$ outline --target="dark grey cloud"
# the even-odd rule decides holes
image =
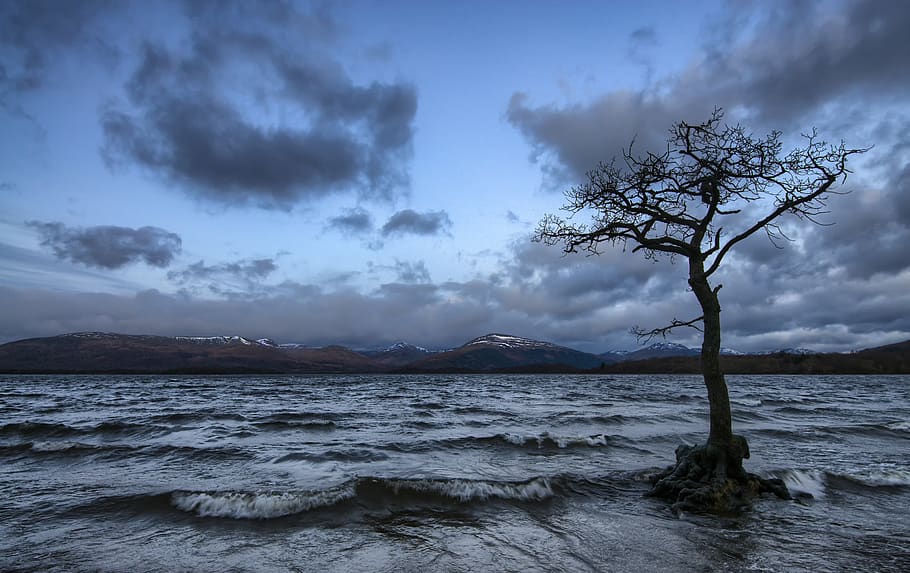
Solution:
[[[431,283],[431,279],[430,274],[423,260],[412,262],[395,259],[394,264],[381,264],[368,261],[367,266],[367,272],[371,275],[381,277],[390,273],[395,277],[394,282],[385,284],[401,284],[405,285],[414,284],[427,284]]]
[[[373,229],[373,224],[372,217],[369,212],[361,208],[348,209],[344,214],[330,218],[328,222],[328,227],[343,233],[359,235],[369,232]]]
[[[452,223],[448,215],[444,210],[420,213],[410,209],[395,212],[382,227],[381,232],[384,237],[409,234],[420,235],[436,235],[446,233],[451,228]]]
[[[273,258],[262,258],[260,259],[246,259],[234,262],[211,265],[206,265],[202,259],[178,271],[169,271],[167,275],[168,279],[179,284],[186,284],[199,281],[207,281],[224,278],[235,279],[250,282],[259,281],[266,278],[278,268]]]
[[[39,232],[42,245],[51,249],[56,257],[90,266],[109,269],[116,269],[131,263],[144,262],[150,266],[167,267],[181,250],[182,241],[178,235],[156,227],[147,226],[136,229],[116,226],[99,226],[83,228],[73,228],[58,222],[44,222],[33,221],[25,223]]]
[[[0,4],[0,104],[6,103],[6,94],[32,91],[42,86],[53,62],[65,54],[64,50],[89,47],[99,54],[114,59],[114,51],[93,29],[100,15],[112,8],[116,8],[116,4],[106,0],[86,0],[75,2],[63,2],[52,0],[6,0]]]
[[[401,261],[396,261],[396,270],[398,281],[404,283],[430,283],[431,279],[430,274],[426,266],[424,261],[411,262]]]
[[[577,181],[587,172],[603,161],[608,162],[615,158],[621,158],[623,150],[634,140],[636,151],[659,149],[665,143],[667,131],[672,124],[680,120],[703,121],[714,107],[709,101],[665,100],[644,93],[629,91],[615,91],[607,94],[588,104],[565,107],[550,105],[531,105],[527,94],[517,93],[512,96],[506,112],[506,119],[523,134],[532,147],[531,160],[540,163],[550,185],[561,189],[565,184]]]
[[[574,182],[599,163],[619,156],[633,138],[639,151],[661,150],[668,128],[677,121],[703,121],[715,106],[726,108],[733,117],[744,117],[758,129],[791,129],[798,132],[820,122],[850,128],[845,136],[860,130],[855,126],[873,122],[870,113],[881,111],[869,102],[882,106],[903,102],[910,93],[910,60],[903,55],[910,53],[910,4],[898,1],[862,0],[844,3],[842,11],[832,10],[832,4],[821,2],[791,2],[769,6],[763,3],[740,3],[727,5],[728,14],[704,30],[704,51],[681,73],[659,81],[641,90],[615,90],[587,102],[564,106],[531,103],[528,95],[517,91],[512,97],[506,111],[507,120],[525,136],[547,175],[555,177],[559,186]],[[841,125],[846,111],[854,119],[851,126]],[[858,113],[853,104],[862,97]],[[871,142],[859,141],[857,147]]]
[[[426,266],[424,261],[420,261],[412,262],[396,260],[392,269],[395,274],[398,283],[409,284],[427,284],[431,282],[430,273]]]
[[[906,56],[910,48],[910,40],[906,32],[910,23],[910,4],[897,0],[857,0],[839,5],[840,11],[825,2],[789,2],[770,8],[757,4],[755,31],[747,40],[709,49],[701,68],[705,80],[713,80],[715,86],[770,123],[798,119],[807,113],[814,114],[820,106],[849,97],[862,97],[864,107],[872,101],[885,102],[910,95],[910,84],[905,80],[910,71],[910,61]]]
[[[897,172],[892,181],[892,193],[895,199],[895,214],[901,221],[910,224],[910,161]]]
[[[831,227],[811,228],[806,230],[803,251],[807,260],[815,260],[826,269],[841,268],[851,278],[871,277],[880,274],[895,274],[910,268],[910,259],[907,255],[907,247],[910,243],[910,220],[901,216],[900,192],[896,189],[889,193],[878,193],[873,190],[858,190],[851,196],[841,197],[832,202],[829,218],[833,223]]]
[[[301,19],[316,29],[328,16],[299,13],[284,3],[259,10],[238,2],[233,11],[190,4],[191,41],[184,50],[146,43],[134,73],[125,87],[131,109],[111,104],[100,114],[105,140],[102,153],[111,166],[135,164],[174,183],[192,195],[223,204],[289,209],[299,202],[341,192],[356,191],[362,198],[388,200],[408,186],[407,163],[411,156],[417,93],[412,84],[373,82],[363,86],[354,83],[324,45],[305,36],[295,35],[295,42],[287,42],[285,35],[299,33],[290,24]],[[262,120],[275,110],[281,110],[282,121]]]

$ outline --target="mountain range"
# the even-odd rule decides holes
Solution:
[[[661,342],[633,351],[611,351],[596,355],[547,342],[495,333],[476,338],[456,348],[445,350],[433,350],[402,342],[384,348],[357,351],[338,345],[315,348],[297,344],[280,344],[268,338],[253,339],[240,336],[172,337],[94,332],[86,332],[14,341],[0,346],[0,372],[9,373],[293,373],[551,372],[646,373],[697,373],[699,369],[699,351],[679,344]],[[729,349],[722,350],[723,367],[731,373],[910,373],[910,341],[846,354],[820,354],[802,349],[791,349],[769,353],[745,354]]]

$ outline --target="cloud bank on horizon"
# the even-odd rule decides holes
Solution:
[[[910,4],[897,0],[861,0],[622,7],[600,3],[503,3],[485,8],[456,2],[415,5],[171,1],[159,3],[8,1],[0,7],[0,303],[0,341],[86,330],[175,335],[238,334],[311,344],[379,345],[401,340],[447,348],[488,332],[507,332],[596,352],[636,346],[631,326],[655,327],[691,314],[696,307],[680,265],[653,263],[617,248],[597,257],[563,257],[559,249],[529,242],[531,227],[545,213],[559,210],[561,193],[600,161],[610,161],[634,140],[634,151],[660,150],[674,121],[703,121],[717,106],[758,134],[780,129],[792,146],[813,126],[826,138],[874,148],[854,165],[843,195],[830,200],[829,226],[784,224],[792,242],[779,249],[760,236],[741,244],[721,275],[725,346],[755,351],[796,345],[835,352],[910,339],[910,158]],[[680,332],[675,341],[695,345],[694,333]]]

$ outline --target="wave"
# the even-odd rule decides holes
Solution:
[[[379,446],[378,447],[395,451],[412,452],[422,452],[443,449],[459,449],[496,447],[510,449],[515,448],[537,450],[563,450],[577,448],[588,448],[607,447],[614,438],[602,434],[598,434],[586,436],[556,436],[546,432],[539,434],[527,434],[506,432],[487,436],[467,436],[405,443],[395,442]]]
[[[621,425],[638,420],[640,418],[626,416],[618,414],[608,415],[599,415],[559,414],[552,417],[563,423],[581,423],[603,425]]]
[[[818,470],[785,470],[777,476],[783,481],[792,496],[799,498],[810,498],[819,499],[825,497],[825,488],[826,476],[825,472]]]
[[[344,487],[336,490],[298,493],[294,492],[175,492],[171,495],[172,504],[178,509],[204,517],[232,518],[237,519],[269,519],[301,513],[316,508],[330,506],[351,498],[356,495],[352,488]]]
[[[896,431],[910,432],[910,421],[897,421],[885,424],[885,428]]]
[[[896,437],[906,439],[907,428],[901,426],[907,422],[896,422],[898,423],[876,424],[858,424],[836,425],[829,425],[817,426],[818,430],[827,434],[836,435],[857,435],[875,437]]]
[[[438,402],[431,402],[415,401],[410,404],[411,407],[416,409],[439,410],[445,409],[448,407],[443,404]]]
[[[389,458],[386,454],[368,449],[348,449],[346,450],[331,450],[317,453],[303,452],[291,452],[275,459],[272,463],[279,463],[297,461],[320,462],[337,461],[360,462],[368,462],[381,461]]]
[[[832,425],[818,424],[784,428],[762,428],[750,429],[749,433],[754,433],[793,440],[806,441],[823,440],[832,441],[842,441],[852,436],[862,436],[880,438],[899,438],[906,439],[906,435],[910,427],[907,422],[895,422],[884,424],[838,424]]]
[[[61,440],[36,440],[0,446],[0,456],[20,456],[27,455],[45,457],[63,456],[70,458],[77,456],[123,460],[129,458],[144,457],[156,459],[167,458],[176,458],[200,461],[204,460],[213,461],[220,459],[250,459],[252,454],[236,448],[222,448],[218,447],[200,448],[189,446],[167,445],[138,445],[111,443],[101,444],[93,444],[75,441]]]
[[[402,426],[419,429],[432,429],[444,427],[452,425],[452,422],[434,422],[423,420],[409,420],[402,422]],[[483,425],[488,425],[484,423]]]
[[[820,499],[825,498],[829,489],[844,491],[866,490],[871,489],[876,490],[880,489],[905,488],[910,487],[910,468],[881,468],[883,469],[866,470],[853,473],[841,473],[818,470],[790,469],[772,473],[783,480],[792,495],[798,498],[809,498]]]
[[[770,420],[768,417],[760,413],[750,410],[742,410],[736,409],[732,411],[732,417],[734,421],[741,422],[764,421]]]
[[[271,492],[224,491],[204,492],[178,491],[170,495],[172,505],[179,510],[202,517],[242,519],[274,519],[340,505],[350,500],[369,507],[388,507],[391,503],[402,502],[409,507],[422,504],[449,503],[464,504],[482,502],[495,499],[528,502],[542,501],[555,496],[560,488],[547,478],[537,477],[523,482],[508,482],[460,479],[410,479],[363,477],[326,490]]]
[[[499,434],[493,437],[492,440],[502,440],[516,446],[530,446],[539,449],[548,449],[552,448],[565,449],[575,447],[599,447],[608,445],[607,437],[603,434],[599,434],[587,436],[554,436],[545,432],[546,433],[535,435],[529,435],[514,433],[509,433]]]
[[[163,433],[169,430],[160,426],[140,424],[118,421],[102,422],[92,426],[78,427],[60,423],[30,422],[22,422],[8,423],[0,426],[0,436],[45,437],[70,437],[96,435],[131,435],[153,433]]]
[[[261,430],[282,431],[305,430],[321,430],[328,431],[336,429],[337,425],[334,421],[328,420],[267,420],[269,421],[253,422],[252,425]]]
[[[278,412],[259,417],[248,419],[254,424],[275,422],[298,423],[314,422],[339,421],[352,418],[357,417],[357,414],[349,412],[318,412],[303,411],[299,412]]]
[[[232,414],[208,412],[178,412],[174,413],[157,415],[150,418],[150,421],[157,423],[168,423],[183,424],[195,422],[216,421],[237,421],[242,422],[247,421],[247,417],[240,414]]]
[[[514,417],[514,413],[508,411],[476,406],[467,406],[465,407],[455,407],[452,411],[457,414],[478,414],[505,417]]]
[[[830,474],[831,481],[836,485],[841,487],[860,486],[867,488],[903,488],[910,487],[910,468],[879,468],[868,470],[860,471],[856,473],[844,474]]]
[[[776,414],[785,414],[805,416],[830,416],[828,415],[838,416],[843,415],[844,411],[842,408],[826,406],[809,406],[803,407],[788,405],[773,409]]]

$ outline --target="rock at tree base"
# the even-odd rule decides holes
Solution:
[[[665,499],[671,502],[674,511],[685,511],[701,513],[726,514],[736,513],[749,506],[753,498],[763,493],[772,493],[782,499],[792,499],[785,485],[781,479],[768,479],[746,472],[742,466],[742,460],[749,458],[749,449],[745,438],[735,435],[729,445],[723,447],[712,445],[690,446],[680,445],[676,451],[677,463],[654,477],[648,496]]]

